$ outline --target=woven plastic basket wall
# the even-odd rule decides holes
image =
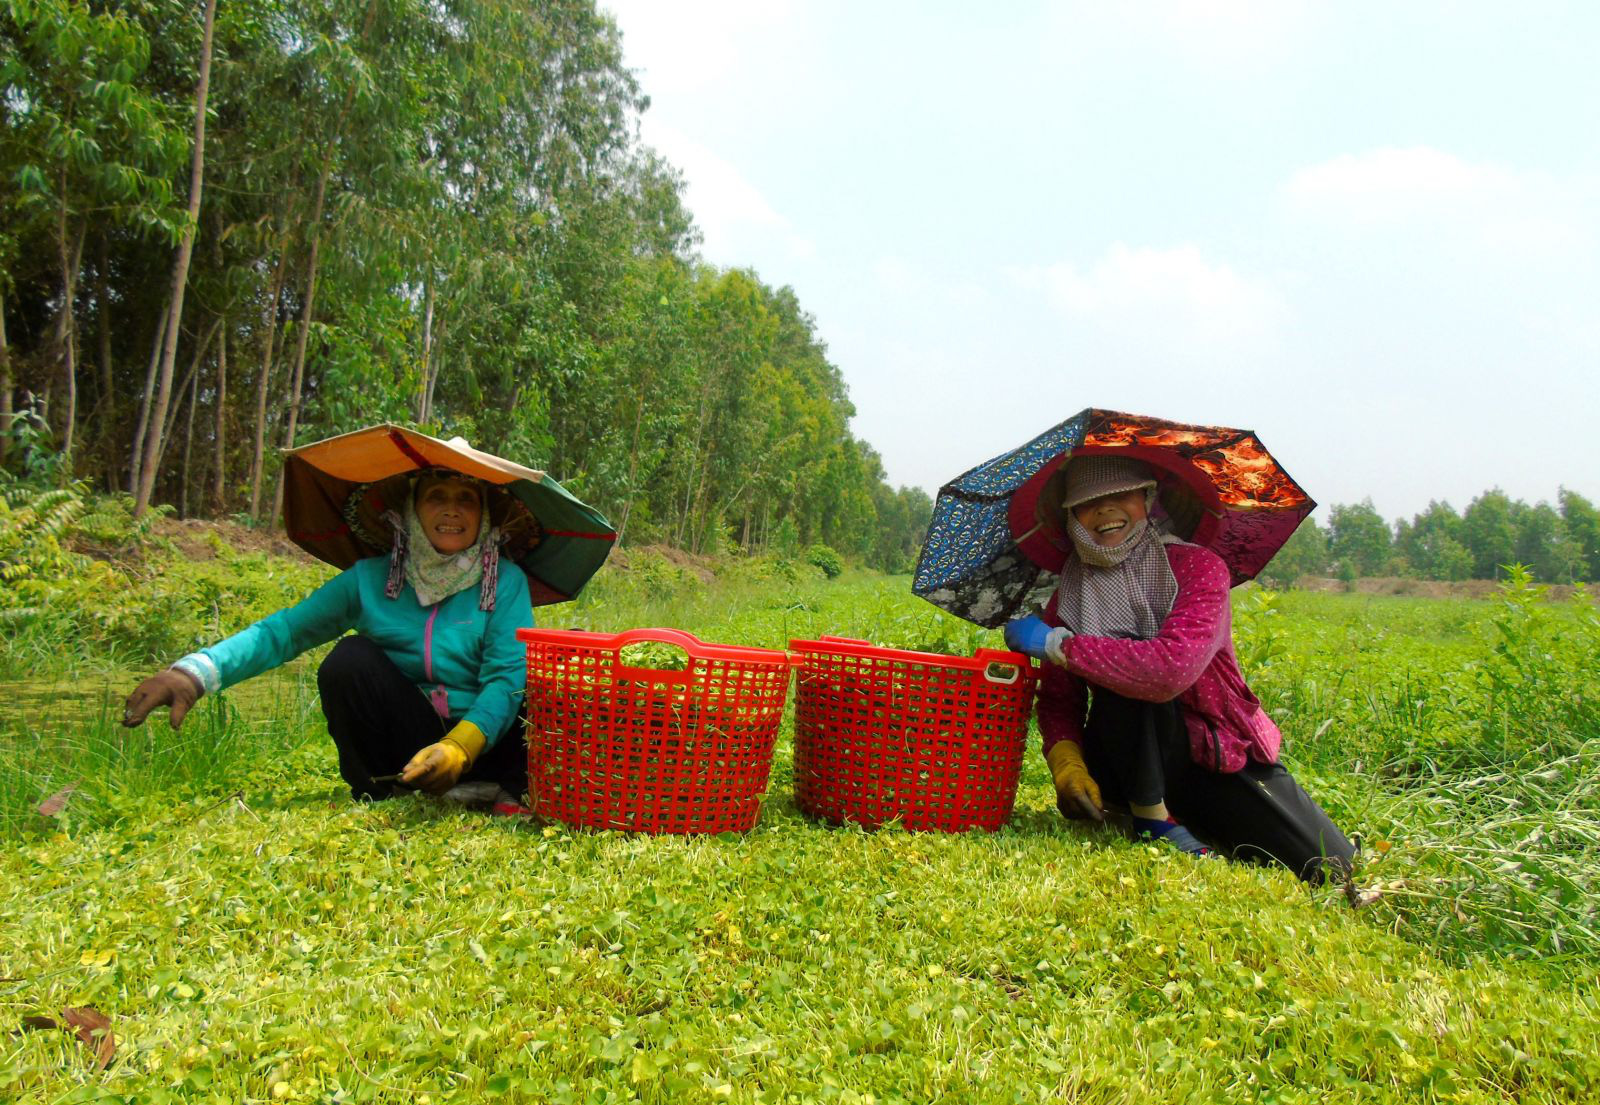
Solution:
[[[517,632],[526,645],[530,803],[537,814],[580,827],[660,833],[744,832],[755,825],[769,777],[775,740],[787,694],[790,667],[782,651],[710,644],[674,629],[640,629],[618,634],[532,629]],[[685,670],[630,666],[622,661],[625,646],[648,642],[666,643],[687,655]]]
[[[789,642],[798,677],[795,740],[795,781],[797,806],[812,816],[873,826],[898,818],[907,829],[959,832],[975,828],[997,830],[1012,815],[1036,677],[1024,655],[981,649],[971,659],[882,648],[860,641],[825,636],[818,640]]]

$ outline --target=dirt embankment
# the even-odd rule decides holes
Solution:
[[[244,553],[265,553],[309,563],[316,562],[278,529],[255,529],[224,520],[178,519],[167,517],[157,522],[154,528],[155,535],[172,542],[183,555],[193,560],[210,560],[216,557],[212,535],[231,548]]]
[[[238,551],[267,553],[307,563],[316,562],[278,530],[257,530],[228,521],[183,520],[167,517],[156,523],[155,534],[172,542],[186,556],[197,561],[215,559],[212,535]],[[1296,590],[1418,597],[1440,599],[1486,599],[1493,596],[1499,585],[1492,580],[1439,581],[1396,577],[1361,578],[1351,582],[1329,577],[1301,576],[1294,584]],[[627,572],[640,561],[656,557],[709,583],[716,578],[716,559],[661,544],[614,548],[606,563],[607,570]],[[1547,596],[1550,601],[1569,601],[1575,588],[1566,584],[1549,585]]]
[[[1406,596],[1446,599],[1487,599],[1496,593],[1499,584],[1489,580],[1441,581],[1393,577],[1361,578],[1351,582],[1325,577],[1302,576],[1295,583],[1295,589],[1322,592],[1350,592],[1362,594]],[[1570,585],[1557,584],[1549,586],[1546,597],[1550,601],[1569,601],[1575,589]]]
[[[258,530],[231,522],[194,519],[181,520],[168,517],[162,519],[153,527],[156,535],[173,543],[183,555],[193,560],[212,560],[217,555],[213,544],[217,540],[240,552],[270,554],[312,564],[314,559],[288,539],[281,530]],[[684,571],[692,573],[705,582],[711,582],[716,576],[715,560],[666,545],[652,544],[613,549],[606,563],[607,569],[626,572],[640,560],[657,557]]]
[[[712,558],[695,554],[666,545],[651,544],[647,545],[614,548],[606,562],[607,567],[614,570],[627,571],[639,560],[657,556],[680,569],[698,576],[702,582],[712,582],[716,576],[716,561]]]

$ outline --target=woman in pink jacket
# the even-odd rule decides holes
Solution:
[[[1063,815],[1104,819],[1103,799],[1128,807],[1136,834],[1200,856],[1210,852],[1207,840],[1236,857],[1278,861],[1309,881],[1320,881],[1325,866],[1348,871],[1355,849],[1277,760],[1282,736],[1242,678],[1232,642],[1229,569],[1214,552],[1161,533],[1149,520],[1157,485],[1148,467],[1136,460],[1098,455],[1073,458],[1067,466],[1064,514],[1074,551],[1066,561],[1056,593],[1041,613],[1006,626],[1008,645],[1047,660],[1036,705],[1045,750]]]

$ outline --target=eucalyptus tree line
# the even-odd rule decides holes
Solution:
[[[1331,506],[1325,528],[1309,517],[1265,570],[1262,577],[1276,584],[1291,584],[1302,575],[1393,576],[1448,581],[1502,578],[1507,566],[1520,563],[1545,583],[1600,582],[1600,510],[1581,494],[1562,487],[1556,505],[1541,502],[1531,505],[1494,488],[1474,498],[1460,514],[1446,502],[1432,501],[1424,512],[1388,524],[1369,501]]]
[[[825,541],[889,567],[905,567],[928,519],[927,495],[887,487],[876,453],[852,434],[847,389],[793,292],[696,261],[697,235],[676,172],[637,141],[637,121],[648,102],[624,61],[616,27],[587,0],[122,0],[0,0],[0,414],[0,450],[16,437],[17,410],[55,441],[61,472],[148,500],[266,521],[277,509],[279,448],[382,419],[407,421],[542,465],[612,515],[629,541],[667,540],[695,550],[760,549],[775,540]]]

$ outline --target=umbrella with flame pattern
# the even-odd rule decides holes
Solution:
[[[1063,509],[1065,465],[1070,457],[1096,454],[1126,456],[1148,462],[1158,478],[1157,519],[1169,533],[1217,552],[1229,566],[1235,586],[1256,576],[1316,505],[1249,430],[1186,424],[1090,407],[1020,447],[969,470],[941,488],[913,581],[913,593],[965,619],[987,627],[998,626],[1046,598],[1070,550]]]

